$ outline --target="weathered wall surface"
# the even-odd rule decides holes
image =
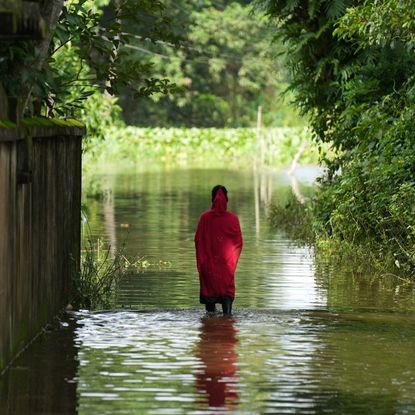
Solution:
[[[0,371],[7,363],[39,330],[44,324],[54,316],[67,304],[71,275],[79,264],[81,186],[81,140],[83,129],[74,127],[32,127],[24,130],[12,129],[0,129]]]

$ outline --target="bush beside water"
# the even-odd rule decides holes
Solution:
[[[327,173],[312,206],[317,240],[327,240],[330,246],[336,246],[342,251],[361,252],[366,258],[370,257],[382,267],[404,275],[415,276],[415,156],[415,100],[414,7],[403,7],[400,1],[359,1],[351,2],[322,0],[310,0],[306,14],[302,2],[284,1],[274,2],[267,0],[257,0],[258,5],[279,23],[277,37],[286,44],[287,56],[286,65],[290,72],[291,78],[289,89],[294,93],[294,101],[307,117],[317,143],[331,143],[334,157],[326,163]]]
[[[268,219],[271,225],[272,226],[281,230],[286,233],[299,244],[311,244],[315,242],[315,233],[313,227],[313,215],[308,204],[303,204],[298,201],[293,194],[290,194],[286,201],[278,204],[271,204],[269,208]]]
[[[400,188],[396,190],[402,194],[398,198],[392,191],[390,195],[391,201],[387,209],[388,219],[383,211],[384,221],[377,208],[376,198],[370,202],[359,201],[358,197],[349,198],[349,203],[335,203],[336,197],[333,193],[339,189],[331,186],[327,188],[323,186],[303,205],[292,195],[283,203],[271,205],[268,218],[271,225],[285,232],[299,244],[314,244],[317,263],[333,263],[341,267],[346,266],[351,269],[369,269],[376,270],[379,275],[393,274],[398,278],[415,277],[415,252],[414,215],[409,215],[414,204],[408,204],[408,198],[413,198],[413,189],[407,189],[404,194]],[[367,197],[370,193],[370,188],[363,192]],[[337,221],[337,215],[343,215]],[[356,209],[361,210],[356,214]]]

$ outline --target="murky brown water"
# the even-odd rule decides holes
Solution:
[[[94,236],[104,236],[114,246],[119,246],[126,238],[128,255],[145,256],[152,265],[144,272],[125,279],[118,290],[116,311],[73,313],[56,329],[38,339],[0,380],[0,414],[222,414],[415,414],[415,286],[390,276],[381,278],[355,269],[337,269],[328,263],[316,263],[312,250],[295,246],[286,236],[268,227],[265,219],[267,203],[285,197],[289,184],[284,175],[266,174],[255,176],[250,172],[182,169],[166,172],[128,173],[103,177],[104,184],[112,190],[112,197],[102,202],[90,203],[90,222]],[[229,188],[230,209],[239,215],[245,241],[243,252],[237,272],[237,293],[232,320],[219,316],[207,318],[198,302],[198,285],[194,259],[193,234],[200,212],[209,206],[209,189],[219,182]],[[300,171],[306,178],[311,172]]]

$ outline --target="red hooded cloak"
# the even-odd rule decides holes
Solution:
[[[218,189],[210,210],[204,212],[200,217],[195,236],[197,267],[199,273],[200,287],[200,303],[216,302],[221,303],[223,297],[228,296],[233,299],[235,295],[235,290],[234,275],[243,244],[242,235],[238,218],[235,214],[227,211],[227,202],[226,197],[222,189]]]

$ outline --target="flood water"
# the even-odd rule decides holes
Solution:
[[[110,311],[71,313],[56,327],[38,338],[0,380],[0,414],[6,414],[267,414],[415,414],[415,289],[413,284],[389,275],[374,275],[363,266],[337,267],[330,261],[316,260],[312,249],[298,246],[286,235],[268,226],[266,219],[268,203],[285,199],[291,183],[284,173],[190,169],[173,169],[168,171],[129,172],[99,176],[109,196],[101,201],[89,201],[89,219],[93,239],[104,238],[116,250],[125,242],[128,258],[145,258],[149,267],[122,280],[117,291],[115,309]],[[195,266],[193,236],[198,217],[210,204],[209,190],[217,183],[225,184],[229,191],[229,209],[239,216],[244,237],[244,247],[236,275],[236,295],[233,318],[207,317],[198,301],[198,282]],[[316,172],[305,168],[298,171],[300,190],[305,193]]]

